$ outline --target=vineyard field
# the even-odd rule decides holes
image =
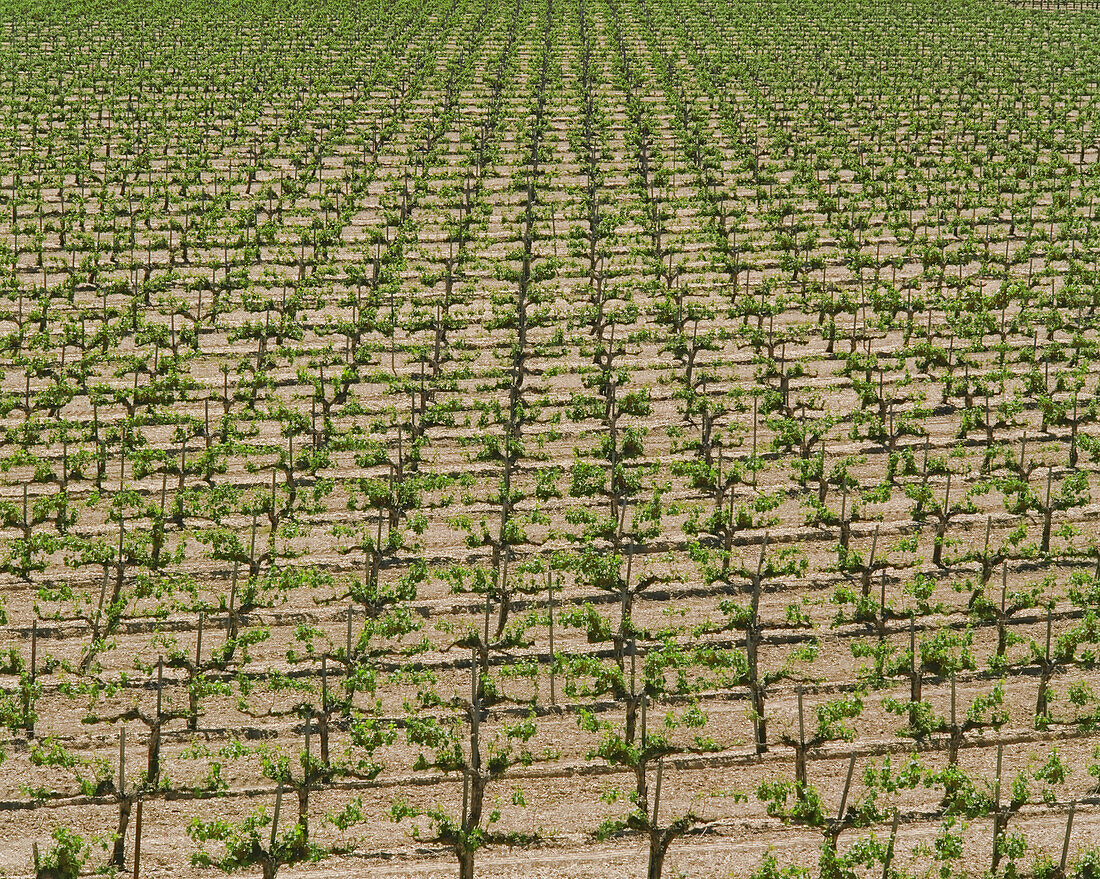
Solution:
[[[404,0],[0,1],[0,876],[60,879],[93,873],[169,876],[660,877],[1089,879],[1100,875],[1100,8],[1093,0]]]

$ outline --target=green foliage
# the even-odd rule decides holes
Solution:
[[[77,879],[89,856],[89,848],[84,839],[66,827],[56,827],[51,834],[54,844],[41,853],[37,866],[37,879]]]
[[[862,777],[864,789],[854,798],[854,802],[850,809],[850,819],[856,826],[870,826],[886,820],[888,813],[887,807],[882,801],[901,791],[916,789],[924,781],[924,767],[916,754],[911,754],[904,764],[895,769],[889,756],[884,757],[880,764],[870,760],[864,767]]]
[[[192,853],[191,859],[194,866],[213,867],[227,873],[243,870],[267,861],[276,867],[306,860],[318,860],[323,852],[305,839],[303,827],[295,822],[288,830],[276,834],[274,845],[270,845],[270,826],[272,819],[265,807],[251,812],[243,820],[213,819],[205,822],[195,817],[187,827],[187,835],[200,846],[199,851]],[[205,846],[211,842],[219,843],[222,849],[220,853],[211,853]]]
[[[785,823],[797,823],[819,826],[825,824],[826,817],[822,800],[818,791],[811,785],[804,785],[799,782],[783,779],[762,782],[757,789],[756,795],[765,805],[767,813],[770,817],[778,818]]]
[[[770,849],[762,859],[760,864],[750,875],[750,879],[810,879],[810,871],[806,868],[795,865],[780,867],[775,855]]]
[[[859,717],[863,708],[862,698],[857,694],[839,697],[817,706],[815,710],[816,722],[812,740],[820,742],[835,741],[851,741],[855,736],[855,731],[849,721]]]

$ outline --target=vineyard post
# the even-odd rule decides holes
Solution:
[[[658,759],[654,796],[654,801],[651,822],[656,827],[659,823],[659,808],[662,783],[663,765],[663,756]]]
[[[484,609],[484,619],[482,639],[482,648],[485,652],[485,661],[488,662],[489,639],[490,623],[491,599],[491,590],[487,589],[486,593]]]
[[[1045,492],[1045,498],[1042,511],[1044,516],[1040,550],[1044,553],[1049,553],[1053,514],[1053,510],[1050,497],[1051,493],[1052,475],[1053,467],[1048,467]]]
[[[881,637],[885,638],[886,630],[886,571],[882,568],[880,580],[879,623]]]
[[[993,517],[991,514],[987,514],[986,519],[986,544],[981,551],[983,563],[984,561],[989,558],[989,531],[993,526]],[[981,566],[985,569],[985,563]]]
[[[552,576],[548,570],[547,582],[548,592],[549,624],[549,669],[550,699],[551,705],[556,705],[556,684],[554,638],[554,600]]]
[[[930,444],[928,436],[926,436],[923,451],[922,476],[923,481],[927,483],[928,473],[929,448]],[[924,502],[921,498],[917,503],[917,510],[922,512]],[[929,322],[931,319],[931,311],[929,311]]]
[[[910,727],[914,730],[919,729],[919,709],[922,696],[922,673],[923,663],[918,657],[915,629],[915,611],[910,617],[910,633],[911,667],[910,674],[911,688],[909,718]]]
[[[1001,785],[1002,767],[1003,745],[999,744],[997,751],[994,796],[991,868],[991,873],[995,874],[1000,858],[1000,851],[999,838],[1001,819]]]
[[[35,738],[35,721],[34,714],[31,709],[31,699],[36,680],[37,666],[37,619],[32,622],[31,645],[31,654],[29,674],[29,687],[24,689],[24,714],[25,730],[28,738]]]
[[[850,756],[848,769],[836,820],[843,823],[851,783],[853,776],[856,759],[856,754],[853,752]]]
[[[880,530],[880,525],[876,524],[873,534],[872,541],[867,563],[862,572],[862,592],[864,599],[869,596],[871,584],[871,578],[874,568],[875,558]]]
[[[308,786],[310,778],[311,750],[311,728],[313,716],[313,712],[311,709],[306,715],[304,731],[305,766],[303,776],[303,786],[308,790]]]
[[[283,793],[283,783],[281,780],[277,787],[269,846],[269,851],[274,849],[276,841],[276,837],[280,816],[281,804]]]
[[[898,809],[894,809],[889,842],[884,859],[882,877],[882,879],[888,879],[890,868],[894,854],[899,817]]]
[[[202,655],[202,640],[204,624],[205,613],[200,611],[197,628],[196,655],[195,664],[196,670],[201,669]]]
[[[132,806],[132,798],[126,795],[125,772],[125,753],[126,729],[123,725],[119,731],[119,759],[118,798],[119,812],[118,827],[113,846],[112,855],[109,863],[119,870],[124,866],[125,856],[125,837]]]
[[[163,719],[163,657],[159,657],[157,665],[156,698],[156,714],[149,731],[148,758],[148,766],[146,778],[146,784],[155,787],[159,783],[160,765],[160,758],[159,754],[161,731]]]
[[[946,539],[946,533],[952,517],[950,505],[950,494],[952,473],[949,469],[947,473],[944,498],[942,510],[938,515],[938,521],[935,531],[932,562],[938,567],[943,566],[942,556],[944,543]]]
[[[104,563],[103,570],[103,575],[97,609],[92,628],[92,643],[90,644],[87,658],[82,665],[87,666],[91,663],[96,647],[96,643],[99,639],[101,618],[103,609],[106,599],[107,584],[109,576],[109,568],[107,563]]]
[[[839,541],[840,545],[844,550],[848,549],[850,538],[850,526],[847,499],[848,501],[848,490],[846,479],[842,487],[842,505],[840,519],[840,536]]]
[[[992,515],[987,515],[985,532],[984,543],[981,559],[982,567],[982,582],[983,586],[988,581],[993,569],[993,560],[990,556],[989,548],[991,528]]]
[[[956,706],[956,681],[955,672],[952,670],[950,681],[951,686],[950,709],[950,720],[949,761],[949,765],[953,765],[957,764],[961,736],[961,732],[957,723]]]
[[[753,722],[756,754],[761,754],[767,751],[767,730],[764,712],[764,686],[761,682],[758,669],[758,651],[760,640],[759,609],[766,549],[770,534],[766,531],[763,537],[756,573],[752,581],[753,589],[749,623],[746,629],[746,656],[748,663],[748,673],[753,703]]]
[[[1071,802],[1069,808],[1060,861],[1059,875],[1065,876],[1066,867],[1068,856],[1071,833],[1074,817],[1076,802]]]
[[[857,755],[853,752],[850,756],[846,777],[836,818],[828,824],[826,832],[827,836],[827,844],[832,846],[834,853],[838,838],[844,826],[846,808]]]
[[[239,568],[239,561],[235,563],[231,584],[227,616],[227,640],[231,641],[236,638],[237,632],[235,612],[235,606]]]
[[[480,771],[479,729],[480,723],[480,716],[478,694],[478,657],[475,649],[471,659],[471,674],[470,678],[471,690],[471,758],[470,762],[471,770],[475,772]]]
[[[134,879],[138,879],[139,875],[142,831],[143,801],[139,791],[137,801],[135,823],[135,839],[134,856],[133,875]]]
[[[998,620],[998,635],[997,656],[1003,656],[1007,645],[1007,630],[1005,620],[1007,588],[1007,561],[1002,563],[1002,577],[1000,607],[1000,614]]]
[[[180,446],[180,465],[179,478],[177,488],[177,494],[181,499],[185,487],[187,459],[186,455],[188,434],[184,433]]]
[[[799,727],[799,738],[796,750],[796,763],[795,768],[796,784],[799,788],[799,796],[804,798],[806,794],[807,776],[805,753],[806,751],[805,724],[803,700],[803,688],[801,684],[797,688],[798,717]]]
[[[1047,612],[1044,654],[1040,664],[1041,668],[1035,711],[1035,723],[1037,728],[1042,723],[1042,719],[1047,715],[1048,707],[1048,686],[1054,670],[1051,657],[1052,605],[1048,603]]]
[[[329,710],[327,670],[327,655],[322,655],[322,680],[321,712],[318,716],[318,721],[320,745],[320,755],[322,764],[327,767],[329,763],[329,732],[328,728]]]
[[[632,700],[637,697],[636,683],[636,666],[637,652],[636,641],[632,638],[630,644],[630,655],[631,659],[630,676],[630,694]]]

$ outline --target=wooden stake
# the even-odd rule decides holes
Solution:
[[[630,643],[630,655],[631,659],[630,678],[630,694],[632,698],[637,695],[636,684],[636,663],[637,651],[636,642],[632,639]]]
[[[352,656],[352,638],[353,618],[354,606],[349,604],[347,622],[346,647],[346,657],[349,667],[349,675]]]
[[[954,671],[952,671],[950,680],[951,690],[950,715],[950,722],[952,733],[953,735],[957,726],[956,721],[956,679]]]
[[[491,596],[489,592],[486,593],[484,612],[484,621],[483,644],[487,650],[488,649],[489,641],[490,619]]]
[[[799,727],[799,744],[800,750],[804,750],[805,746],[805,729],[804,720],[803,697],[803,689],[801,685],[797,688]]]
[[[125,756],[126,734],[126,727],[121,727],[119,731],[119,775],[118,790],[120,798],[125,795]]]
[[[1076,805],[1075,801],[1070,803],[1069,809],[1064,837],[1060,863],[1060,875],[1064,876],[1065,874],[1070,842],[1070,839]]]
[[[471,670],[471,758],[470,763],[471,771],[480,772],[480,749],[479,742],[480,720],[478,693],[478,673],[477,652],[475,647],[472,651]]]
[[[234,621],[235,603],[239,570],[239,560],[234,566],[228,605],[227,634],[227,640],[235,637],[235,633],[236,629]]]
[[[470,674],[471,696],[471,706],[476,708],[477,702],[477,653],[476,648],[472,648],[471,653],[471,670]]]
[[[548,587],[549,623],[549,657],[550,667],[549,671],[550,681],[550,699],[551,705],[556,705],[556,676],[555,672],[554,617],[554,604],[553,585],[551,576],[548,571],[547,583]]]
[[[659,808],[662,783],[663,763],[663,756],[658,761],[653,810],[651,818],[651,824],[657,825],[659,818]]]
[[[280,781],[277,788],[276,795],[269,846],[269,852],[274,849],[280,816],[281,802],[283,794],[283,783]]]
[[[1045,660],[1048,664],[1050,661],[1051,630],[1052,620],[1052,608],[1049,604],[1046,622],[1045,653]]]
[[[837,822],[842,822],[844,818],[848,796],[856,762],[856,754],[851,754],[840,805],[837,816]]]
[[[911,666],[911,679],[910,710],[909,714],[910,726],[916,730],[918,726],[918,708],[922,698],[922,673],[923,667],[922,660],[919,656],[919,649],[917,645],[915,633],[915,617],[911,615],[910,620]]]
[[[995,873],[999,860],[999,851],[998,840],[1001,816],[1000,812],[1003,745],[999,744],[997,751],[994,796],[993,828],[992,835],[992,869]]]
[[[107,582],[109,575],[108,564],[104,564],[101,588],[95,619],[93,626],[93,642],[99,638],[99,628],[106,597]]]
[[[156,713],[158,721],[161,717],[162,713],[163,678],[163,658],[159,658],[157,668],[157,692]]]
[[[198,620],[195,667],[197,669],[201,668],[202,656],[202,641],[205,613],[200,611]]]
[[[138,879],[139,875],[142,831],[142,814],[143,802],[139,795],[136,806],[135,829],[135,841],[133,871],[133,875],[134,879]]]
[[[882,879],[888,879],[889,872],[892,861],[894,855],[899,816],[897,809],[895,809],[893,816],[889,841],[883,867]]]
[[[758,408],[759,398],[754,395],[753,402],[753,431],[752,454],[754,463],[753,474],[753,486],[756,487],[757,481],[757,470],[755,466],[756,462],[757,452]]]

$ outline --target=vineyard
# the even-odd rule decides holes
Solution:
[[[1095,2],[944,0],[284,0],[2,0],[0,25],[0,876],[61,879],[94,872],[154,876],[695,877],[809,878],[1100,877],[1100,496],[1100,10]]]

